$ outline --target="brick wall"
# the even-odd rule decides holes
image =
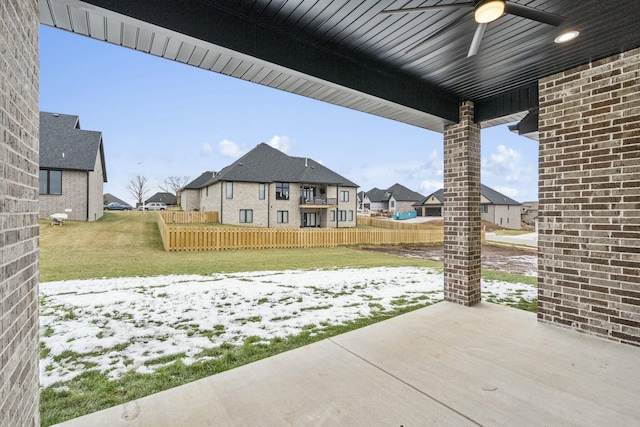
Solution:
[[[539,271],[539,290],[538,317],[540,321],[557,324],[583,332],[640,346],[640,50],[635,50],[540,80]]]
[[[445,300],[469,306],[481,301],[480,274],[481,246],[480,173],[480,126],[474,123],[473,103],[466,102],[461,105],[459,123],[445,127],[444,136],[444,184],[445,198],[443,211],[444,221],[444,294]]]
[[[39,115],[38,106],[38,33],[39,11],[37,0],[0,1],[0,252],[0,427],[39,425],[38,330],[38,152]]]

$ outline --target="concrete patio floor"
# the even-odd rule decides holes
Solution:
[[[640,348],[623,345],[538,323],[533,313],[488,303],[469,308],[443,302],[408,314],[163,392],[60,424],[65,427],[86,426],[385,426],[465,425],[614,426],[640,426]]]

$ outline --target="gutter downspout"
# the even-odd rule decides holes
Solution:
[[[90,171],[87,171],[86,187],[86,219],[88,223],[89,221],[90,215],[89,211],[90,199]]]
[[[221,190],[220,203],[221,201],[220,208],[220,219],[219,217],[220,224],[224,224],[223,219],[223,201],[224,197],[223,196],[223,192],[226,191],[226,181],[222,181],[221,184]]]
[[[340,204],[339,206],[340,200],[340,195],[339,186],[337,183],[336,188],[336,199],[337,203],[336,214],[336,228],[339,228],[339,210]]]

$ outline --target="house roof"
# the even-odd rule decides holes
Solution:
[[[390,193],[393,198],[397,201],[417,201],[425,197],[421,194],[411,190],[404,186],[398,183],[397,183],[387,189],[386,192]]]
[[[108,204],[114,202],[124,205],[129,205],[129,203],[127,203],[121,199],[109,193],[105,193],[103,197],[105,204]]]
[[[164,203],[168,205],[175,205],[177,202],[176,196],[171,193],[165,192],[159,192],[147,199],[145,203],[159,202]]]
[[[386,193],[386,191],[375,187],[365,193],[368,199],[372,202],[381,202],[388,201],[389,197]]]
[[[397,183],[385,190],[382,190],[375,187],[365,193],[366,195],[371,202],[387,202],[392,196],[397,201],[419,201],[425,197],[419,193],[415,192],[400,184]]]
[[[488,199],[492,204],[499,205],[521,205],[521,203],[516,201],[493,189],[485,185],[481,184],[481,195]]]
[[[200,188],[219,181],[268,183],[273,182],[289,182],[313,184],[325,184],[338,185],[344,187],[358,187],[355,183],[336,173],[319,163],[309,158],[289,156],[265,143],[260,143],[256,147],[234,162],[223,169],[208,180],[203,177],[208,173],[203,174],[198,178],[190,183],[184,188]]]
[[[520,207],[521,203],[516,201],[493,189],[481,183],[481,195],[490,201],[491,204],[498,205],[516,205]],[[435,196],[441,203],[444,203],[444,189],[440,189],[435,192],[430,194],[426,197],[422,198],[419,202],[416,203],[412,206],[422,206],[431,196]]]
[[[196,178],[184,186],[183,190],[196,189],[200,189],[205,187],[212,183],[216,174],[214,171],[206,171]]]
[[[428,196],[424,197],[414,204],[413,206],[420,206],[425,204],[427,200],[433,196],[435,196],[438,201],[443,204],[444,204],[444,189],[440,189],[435,192],[428,195]]]
[[[107,183],[107,177],[103,145],[101,132],[80,129],[79,118],[75,115],[46,112],[40,112],[40,146],[39,155],[40,167],[44,169],[76,170],[81,171],[94,171],[97,157],[100,154],[103,172],[103,181]]]

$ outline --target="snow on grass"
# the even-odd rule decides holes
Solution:
[[[40,284],[40,331],[41,348],[40,375],[42,388],[68,381],[88,369],[98,370],[113,379],[130,370],[150,374],[155,368],[180,358],[186,365],[202,358],[199,354],[202,350],[219,346],[224,343],[242,344],[247,337],[257,337],[264,340],[298,334],[312,324],[316,329],[328,324],[339,324],[406,306],[419,304],[426,305],[443,300],[443,275],[429,268],[381,268],[304,271],[268,271],[205,276],[183,275],[49,282]],[[536,289],[528,285],[494,281],[483,283],[483,293],[497,300],[523,298],[529,301],[537,297]]]

